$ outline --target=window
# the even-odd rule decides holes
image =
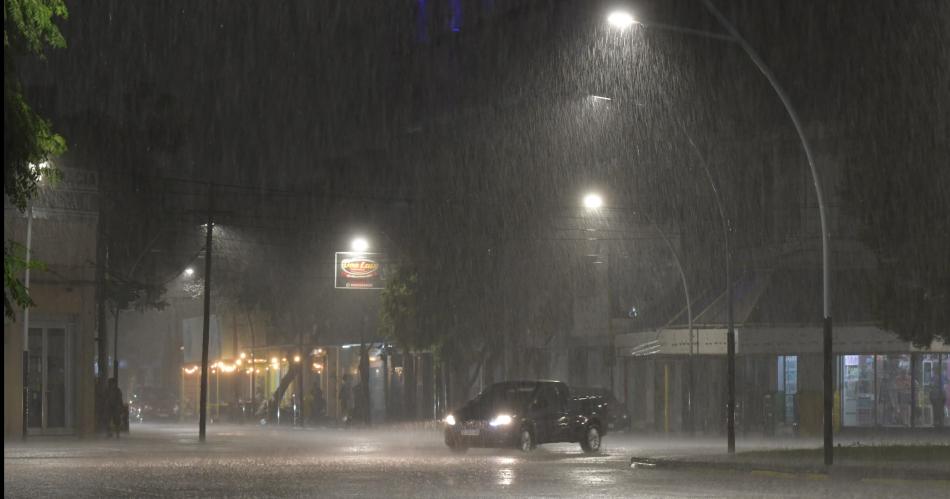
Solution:
[[[875,367],[873,355],[846,355],[842,357],[841,405],[843,426],[873,426],[875,422]]]
[[[910,426],[911,398],[911,357],[907,354],[877,355],[878,417],[878,424],[884,426]]]

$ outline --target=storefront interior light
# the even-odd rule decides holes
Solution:
[[[295,355],[297,356],[294,356],[294,361],[295,363],[299,363],[301,361],[301,357],[299,355]]]

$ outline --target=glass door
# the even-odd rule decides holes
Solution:
[[[65,327],[53,327],[49,328],[29,328],[29,353],[29,406],[28,427],[35,430],[60,429],[68,427],[69,383],[69,355],[68,340]]]

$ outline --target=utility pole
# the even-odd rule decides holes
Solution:
[[[23,386],[22,393],[23,400],[22,409],[22,437],[25,441],[27,437],[29,420],[29,319],[30,306],[26,306],[23,310],[23,337],[22,382]],[[26,264],[24,280],[24,289],[29,292],[30,285],[30,267],[32,231],[33,207],[30,201],[27,210],[27,223],[26,246],[25,260]]]
[[[235,369],[231,378],[232,396],[231,417],[236,420],[239,412],[240,386],[240,373],[244,369]],[[236,312],[232,312],[232,352],[233,358],[232,362],[236,365],[240,360],[240,354],[238,348],[238,339],[237,316]]]
[[[113,355],[113,376],[118,384],[119,374],[118,344],[118,332],[119,328],[118,326],[120,311],[117,303],[114,315]]]
[[[304,388],[305,368],[309,368],[309,353],[304,352],[303,334],[302,329],[298,329],[298,348],[300,361],[298,363],[298,388],[297,386],[299,409],[299,426],[304,427],[305,423],[306,413],[305,409],[306,405],[306,398]],[[294,360],[296,361],[296,356]]]
[[[199,442],[205,442],[206,437],[207,398],[208,380],[208,365],[210,334],[210,304],[212,257],[213,213],[213,199],[214,194],[213,185],[209,181],[209,199],[206,229],[204,290],[204,305],[201,372],[200,383],[199,430]]]

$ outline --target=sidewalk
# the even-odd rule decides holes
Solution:
[[[918,445],[854,445],[835,447],[835,464],[829,468],[823,465],[823,452],[822,448],[796,449],[777,449],[741,451],[734,455],[687,454],[661,457],[647,456],[635,456],[631,458],[631,468],[640,468],[729,470],[769,476],[788,476],[805,479],[821,479],[831,476],[855,479],[904,480],[937,480],[950,482],[950,445],[942,444]]]

